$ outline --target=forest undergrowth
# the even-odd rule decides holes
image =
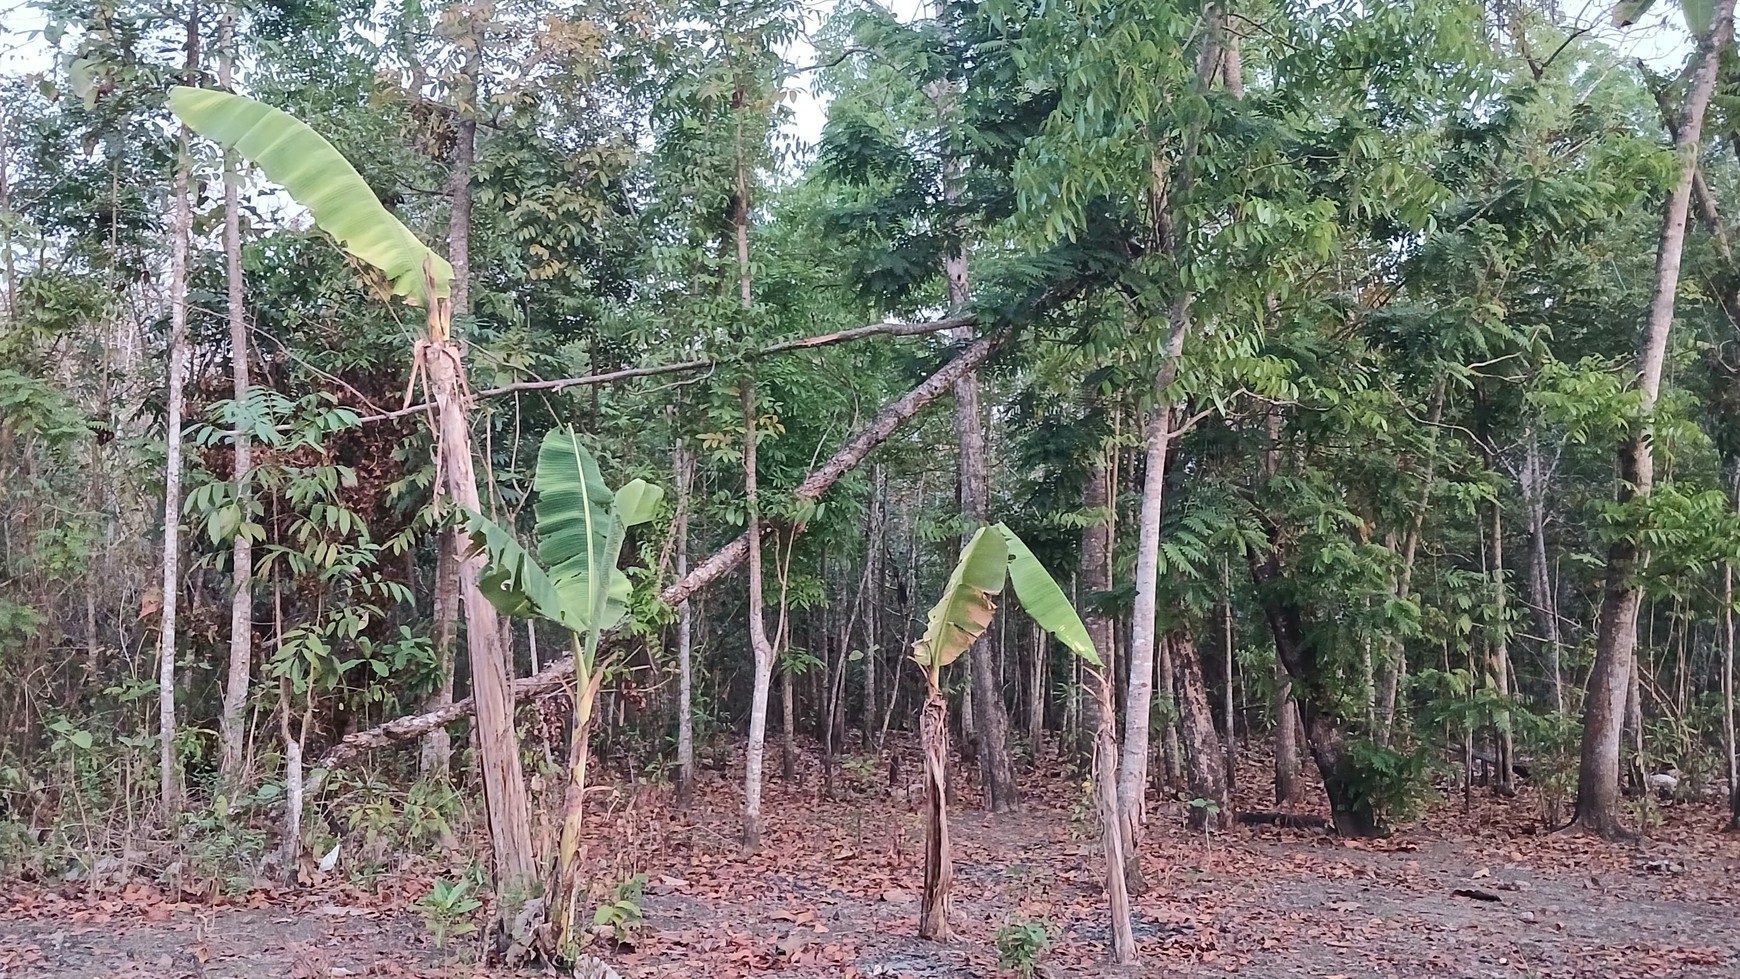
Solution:
[[[1185,827],[1189,803],[1177,795],[1154,806],[1142,858],[1148,889],[1132,902],[1142,965],[1128,975],[1293,977],[1592,976],[1645,979],[1740,975],[1740,939],[1731,922],[1740,894],[1740,839],[1718,832],[1725,809],[1717,802],[1633,800],[1645,838],[1621,844],[1546,828],[1542,795],[1525,782],[1513,798],[1476,786],[1444,784],[1428,794],[1419,821],[1382,840],[1343,840],[1327,830],[1256,825],[1203,834]],[[737,842],[738,780],[722,769],[703,772],[690,807],[681,810],[666,785],[620,779],[601,786],[584,845],[592,867],[589,953],[627,977],[1084,976],[1123,974],[1111,965],[1092,799],[1061,763],[1022,774],[1023,811],[993,816],[958,808],[951,820],[956,856],[954,942],[943,946],[917,939],[924,826],[912,753],[849,756],[830,782],[813,750],[800,757],[797,780],[770,782],[762,848],[746,857]],[[0,977],[502,977],[523,974],[479,964],[490,895],[479,886],[487,836],[473,815],[412,793],[388,799],[353,793],[331,812],[344,814],[338,852],[306,858],[293,885],[200,875],[190,856],[163,866],[136,852],[127,871],[113,854],[62,877],[9,878],[0,901]],[[1271,808],[1266,758],[1244,759],[1235,800],[1241,811]],[[964,775],[950,788],[969,804],[978,791]],[[198,846],[218,847],[220,835],[205,833]]]

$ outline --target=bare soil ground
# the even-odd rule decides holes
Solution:
[[[1740,840],[1718,835],[1715,806],[1669,806],[1647,843],[1622,845],[1539,831],[1535,804],[1526,793],[1516,800],[1478,794],[1472,812],[1446,803],[1417,825],[1382,841],[1344,841],[1320,832],[1238,828],[1205,838],[1182,827],[1183,805],[1157,806],[1143,852],[1149,888],[1135,902],[1143,964],[1124,975],[1334,979],[1504,977],[1632,979],[1740,977]],[[743,858],[735,843],[738,797],[722,777],[710,782],[685,814],[659,793],[622,793],[594,819],[588,850],[599,869],[600,889],[633,873],[646,874],[645,920],[620,944],[601,935],[593,950],[627,977],[959,977],[998,975],[995,935],[1009,921],[1038,921],[1052,933],[1042,975],[1110,976],[1097,844],[1080,810],[1080,784],[1032,779],[1023,812],[989,818],[974,809],[971,788],[954,808],[956,941],[944,947],[915,939],[923,826],[913,806],[881,785],[843,784],[836,800],[823,799],[812,777],[808,784],[770,786],[766,838],[760,853]],[[413,902],[427,889],[430,871],[409,866],[385,888],[360,889],[337,874],[291,891],[259,891],[220,903],[181,899],[146,881],[106,888],[35,883],[0,884],[0,977],[264,979],[268,977],[386,976],[447,977],[518,975],[479,966],[475,935],[437,949]]]

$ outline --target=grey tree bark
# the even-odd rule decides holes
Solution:
[[[1655,283],[1647,322],[1638,349],[1636,368],[1643,418],[1634,424],[1618,448],[1618,502],[1623,505],[1646,499],[1653,489],[1654,463],[1649,419],[1657,400],[1678,288],[1686,227],[1705,115],[1717,82],[1721,58],[1733,34],[1734,0],[1715,0],[1711,32],[1699,39],[1697,68],[1690,81],[1674,143],[1681,173],[1666,202],[1658,245]],[[1630,836],[1621,820],[1619,782],[1621,738],[1626,698],[1635,661],[1636,631],[1641,589],[1637,579],[1642,563],[1638,543],[1627,534],[1610,544],[1597,629],[1596,651],[1587,690],[1574,826],[1608,838]]]
[[[863,743],[866,750],[872,745],[876,729],[879,701],[877,696],[879,647],[883,572],[884,536],[886,532],[887,492],[886,471],[880,464],[872,469],[872,494],[867,560],[868,589],[866,615],[866,641],[864,661]]]
[[[1541,459],[1538,433],[1532,424],[1525,437],[1525,456],[1518,484],[1523,497],[1530,548],[1528,579],[1530,608],[1544,648],[1548,679],[1556,713],[1563,714],[1568,707],[1562,666],[1562,639],[1556,598],[1552,586],[1546,539],[1546,486],[1552,471]]]
[[[165,428],[166,445],[160,628],[158,645],[159,677],[160,798],[166,818],[178,810],[183,797],[177,748],[176,682],[177,676],[176,633],[180,585],[180,537],[184,388],[190,357],[187,324],[188,269],[192,218],[190,192],[189,130],[181,126],[178,139],[178,159],[173,191],[172,246],[169,302],[171,323],[169,341]],[[186,59],[186,84],[196,84],[199,60],[198,5],[191,6],[187,22]]]
[[[1104,659],[1103,681],[1111,683],[1118,674],[1114,654],[1115,642],[1113,621],[1092,598],[1112,590],[1112,523],[1114,515],[1111,486],[1113,450],[1109,450],[1089,476],[1083,492],[1083,507],[1090,515],[1090,522],[1082,530],[1081,586],[1084,593],[1083,618],[1091,640]],[[1086,729],[1098,732],[1100,699],[1091,691],[1085,691],[1081,701]],[[1107,775],[1116,781],[1116,764],[1107,768]],[[1118,750],[1114,737],[1113,751]],[[1098,751],[1096,739],[1093,750]]]
[[[232,789],[242,782],[247,728],[246,710],[252,667],[253,612],[251,538],[246,532],[238,532],[233,539],[229,655],[222,705],[219,719],[220,773],[223,783]],[[225,257],[227,292],[226,313],[230,337],[233,397],[238,406],[247,400],[249,384],[249,347],[245,313],[240,249],[237,156],[233,150],[225,149],[223,178],[224,212],[223,244]],[[245,521],[252,521],[250,480],[251,442],[247,432],[239,425],[233,432],[233,495]],[[237,6],[227,7],[220,22],[218,79],[221,87],[232,88]]]
[[[1226,775],[1224,747],[1216,731],[1200,658],[1194,635],[1187,629],[1174,629],[1166,638],[1174,671],[1175,693],[1179,708],[1188,789],[1191,799],[1188,821],[1191,827],[1198,830],[1223,828],[1231,823],[1231,805]]]
[[[1188,329],[1187,299],[1176,304],[1161,367],[1156,379],[1153,405],[1147,424],[1143,491],[1138,528],[1134,608],[1128,662],[1128,682],[1125,702],[1124,740],[1118,775],[1118,802],[1128,889],[1139,895],[1145,887],[1140,872],[1140,847],[1145,810],[1157,638],[1156,627],[1161,518],[1163,513],[1166,460],[1171,440],[1172,410],[1166,400]]]
[[[676,793],[678,804],[686,808],[692,800],[694,783],[693,686],[692,651],[693,609],[690,601],[686,600],[678,605],[677,652],[679,677],[678,706],[677,778]],[[676,528],[676,577],[680,580],[688,574],[689,518],[695,457],[679,439],[673,459],[677,482]]]
[[[745,850],[754,850],[760,846],[762,781],[768,702],[776,653],[767,634],[764,617],[763,567],[757,472],[754,386],[746,382],[743,386],[744,446],[744,471],[747,520],[749,592],[749,632],[754,660],[754,675],[745,771],[745,806],[742,839]]]

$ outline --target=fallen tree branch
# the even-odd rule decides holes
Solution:
[[[805,338],[777,343],[749,354],[747,359],[754,360],[782,353],[833,345],[870,336],[907,336],[931,334],[970,325],[975,321],[971,315],[924,322],[886,322]],[[486,398],[533,391],[560,391],[567,388],[611,383],[624,380],[706,369],[718,366],[716,359],[696,359],[666,364],[631,368],[585,376],[518,382],[475,392],[474,398]],[[356,424],[384,421],[420,413],[431,407],[427,402],[395,410],[359,417]]]
[[[799,504],[812,504],[907,421],[942,394],[952,390],[955,382],[977,370],[1011,334],[1008,330],[975,341],[947,364],[899,399],[887,406],[875,419],[808,476],[793,493]],[[361,752],[418,738],[473,712],[472,700],[465,699],[429,712],[397,718],[369,729],[344,735],[315,766],[328,771],[342,766]],[[736,568],[747,557],[748,539],[744,534],[718,550],[660,593],[660,602],[674,607]],[[516,701],[544,695],[565,687],[574,671],[571,656],[552,662],[536,675],[515,680],[512,693]]]

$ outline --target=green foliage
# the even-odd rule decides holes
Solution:
[[[550,569],[542,568],[519,544],[511,532],[478,513],[464,515],[474,548],[489,555],[490,566],[482,582],[486,596],[504,612],[521,617],[538,616],[587,638],[587,656],[595,649],[598,636],[621,623],[628,610],[631,583],[617,563],[628,528],[654,518],[663,490],[636,478],[612,493],[603,481],[594,458],[571,430],[552,430],[545,438],[538,457],[536,514],[541,557]]]
[[[183,812],[177,822],[177,828],[185,841],[186,857],[179,869],[181,880],[172,883],[196,888],[208,881],[217,881],[227,894],[244,894],[256,887],[258,867],[269,846],[269,836],[263,828],[254,824],[245,808],[220,794],[213,797],[209,805]]]
[[[1057,638],[1073,653],[1095,668],[1103,668],[1103,663],[1081,619],[1059,586],[1025,543],[1004,524],[998,524],[995,528],[1003,538],[1009,554],[1008,572],[1015,591],[1024,609],[1040,627]]]
[[[482,902],[471,894],[472,881],[466,880],[452,881],[445,879],[436,879],[430,892],[418,902],[417,907],[438,948],[443,948],[449,938],[474,933],[478,928],[470,919],[476,911],[482,907]]]
[[[1517,739],[1518,752],[1531,760],[1529,782],[1540,792],[1541,822],[1545,828],[1558,829],[1565,824],[1569,804],[1574,798],[1580,754],[1581,724],[1578,719],[1566,714],[1551,713],[1539,717],[1539,723],[1520,725]]]
[[[1050,946],[1050,930],[1044,921],[1011,921],[1000,928],[995,936],[999,967],[1029,979],[1036,974],[1041,959]]]
[[[592,923],[595,930],[604,930],[614,942],[620,945],[632,945],[635,936],[644,923],[644,888],[648,878],[643,874],[636,874],[617,885],[611,900],[604,902],[595,909]]]
[[[1431,758],[1424,745],[1408,753],[1363,737],[1347,743],[1347,783],[1354,802],[1372,813],[1376,825],[1387,827],[1409,822],[1418,816],[1430,791]]]

